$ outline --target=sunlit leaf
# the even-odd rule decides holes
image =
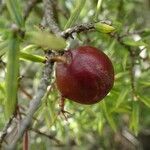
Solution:
[[[70,27],[75,23],[79,16],[82,9],[83,8],[86,1],[87,0],[78,0],[77,3],[77,5],[76,5],[74,10],[71,15],[68,21],[65,26],[65,30],[66,29]]]
[[[139,100],[145,104],[146,106],[150,108],[150,99],[149,98],[144,96],[140,96],[138,95]]]
[[[43,57],[38,55],[35,55],[23,52],[20,52],[20,58],[34,62],[38,62],[43,63],[46,61],[46,58]]]
[[[4,104],[5,96],[5,85],[2,81],[0,84],[0,103],[1,105]]]
[[[129,53],[125,53],[122,61],[123,70],[126,70],[126,68],[129,56],[128,58],[129,55],[127,54]]]
[[[7,51],[8,49],[8,41],[3,41],[5,42],[0,42],[0,56],[4,55]]]
[[[137,47],[142,46],[147,46],[147,44],[141,40],[137,41],[136,41],[131,38],[124,38],[123,41],[123,43],[129,46]]]
[[[125,99],[129,91],[126,87],[125,89],[121,89],[123,90],[121,91],[119,96],[117,100],[116,101],[115,109],[119,107],[122,102],[126,100]]]
[[[149,82],[145,81],[139,81],[139,83],[147,87],[148,86],[149,88],[150,84],[150,80]]]
[[[23,17],[22,16],[21,12],[20,3],[18,3],[18,0],[6,0],[7,7],[9,12],[12,19],[19,27],[23,27],[24,25]]]
[[[138,134],[139,128],[139,103],[137,101],[133,101],[132,104],[132,110],[131,119],[130,128],[133,129],[133,130],[136,136]]]
[[[101,8],[102,2],[102,0],[98,0],[97,4],[96,11],[94,19],[94,21],[97,21],[98,20],[98,16]]]
[[[105,119],[102,112],[100,112],[98,118],[98,130],[101,135],[103,130]]]
[[[28,45],[22,49],[20,50],[26,52],[30,52],[37,49],[38,47],[35,45]]]
[[[121,72],[115,75],[115,78],[116,80],[122,78],[122,77],[127,75],[130,74],[126,71],[127,72]]]
[[[113,109],[113,112],[120,113],[130,113],[131,111],[131,107],[127,105],[123,105],[123,106],[116,108],[118,109]]]
[[[105,116],[110,125],[112,129],[116,132],[117,128],[116,129],[116,125],[112,117],[112,116],[108,111],[105,101],[103,101],[102,106]]]
[[[54,50],[62,50],[66,47],[66,43],[64,39],[62,37],[58,37],[54,35],[47,32],[37,31],[36,32],[32,32],[28,34],[31,42],[32,43],[38,46],[43,48],[45,50],[51,49]]]

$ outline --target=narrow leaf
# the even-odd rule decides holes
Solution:
[[[5,111],[6,113],[6,117],[10,117],[14,111],[16,107],[17,99],[17,93],[18,83],[17,78],[18,80],[19,61],[19,41],[17,36],[13,35],[10,39],[9,44],[8,56],[7,61],[8,59],[7,63],[7,67],[6,82],[6,107]]]
[[[138,82],[146,87],[149,87],[150,85],[150,81],[140,81]]]
[[[150,108],[150,99],[147,97],[140,96],[138,95],[139,100],[145,104],[146,106]]]
[[[101,111],[98,116],[98,125],[97,123],[98,127],[98,130],[101,135],[103,130],[105,120],[104,116],[102,111]]]
[[[127,89],[122,89],[122,90],[117,100],[116,101],[115,109],[119,107],[120,105],[125,99],[127,95],[129,90]]]
[[[133,101],[132,105],[132,109],[131,120],[130,128],[133,129],[133,130],[136,136],[138,134],[139,128],[139,103],[137,101]]]
[[[0,105],[4,104],[5,96],[5,86],[4,82],[1,82],[0,85]]]
[[[65,40],[61,37],[58,37],[54,35],[49,33],[50,32],[45,32],[37,31],[35,32],[30,32],[32,33],[28,34],[31,42],[32,43],[38,46],[43,48],[45,50],[49,49],[56,50],[63,50],[66,46],[67,45]]]
[[[137,47],[142,46],[146,46],[148,45],[141,40],[137,41],[132,40],[134,39],[128,38],[124,38],[123,41],[123,43],[129,46]]]
[[[65,30],[66,29],[70,27],[75,23],[79,16],[81,11],[82,11],[82,7],[83,8],[86,1],[87,0],[78,0],[77,4],[75,8],[68,21],[65,26]]]
[[[0,56],[4,55],[6,53],[8,46],[7,48],[8,44],[8,41],[3,41],[5,42],[1,42],[0,45]]]
[[[115,75],[115,78],[116,80],[121,78],[129,74],[129,72],[127,71],[125,72],[119,72],[119,73]]]
[[[6,0],[6,4],[9,12],[12,19],[19,27],[23,27],[24,25],[23,17],[22,16],[21,12],[21,8],[20,8],[18,0]]]
[[[97,5],[96,11],[94,19],[94,21],[97,21],[98,20],[98,16],[101,8],[102,2],[102,0],[98,0]]]
[[[122,62],[123,70],[126,70],[126,68],[128,60],[128,53],[124,53],[124,56]]]
[[[34,62],[38,62],[42,63],[46,61],[47,60],[43,57],[38,55],[35,55],[23,52],[20,52],[20,58],[22,58],[26,60],[28,60]]]
[[[103,101],[102,106],[105,116],[112,129],[113,129],[115,133],[117,129],[116,130],[116,125],[112,117],[112,116],[108,111],[105,101]]]
[[[38,47],[35,45],[28,45],[21,50],[21,51],[30,52],[37,49]]]

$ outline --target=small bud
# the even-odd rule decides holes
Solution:
[[[114,31],[116,29],[114,27],[109,25],[105,23],[97,22],[99,23],[95,23],[94,26],[97,31],[104,33],[110,33]]]

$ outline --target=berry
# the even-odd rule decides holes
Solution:
[[[56,79],[57,87],[60,92],[62,96],[76,102],[83,104],[93,104],[98,102],[104,98],[106,96],[113,86],[114,80],[114,71],[112,63],[106,54],[105,54],[100,50],[94,47],[90,46],[82,46],[75,49],[66,51],[63,56],[65,57],[67,61],[65,62],[58,62],[56,66]]]

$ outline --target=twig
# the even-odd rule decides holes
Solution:
[[[33,120],[37,122],[39,122],[39,120],[33,116]],[[27,116],[25,113],[21,112],[20,111],[21,115],[26,116]]]
[[[52,140],[53,140],[58,144],[62,143],[59,141],[61,140],[56,139],[54,136],[44,133],[39,130],[32,128],[28,129],[30,130],[37,133],[38,134],[42,135]]]
[[[25,131],[23,138],[23,150],[28,150],[29,148],[29,138],[28,131],[29,130]]]
[[[39,0],[28,0],[27,4],[24,11],[24,16],[23,17],[25,21],[34,7],[35,7],[36,3],[38,3]]]
[[[21,85],[20,88],[20,89],[23,94],[30,100],[32,100],[32,95],[27,92]]]
[[[61,33],[62,37],[66,38],[67,39],[70,35],[71,37],[73,33],[78,33],[88,31],[92,29],[94,29],[94,24],[92,23],[88,23],[84,24],[81,24],[74,27],[70,28],[66,30]]]
[[[44,16],[45,16],[46,23],[47,23],[50,30],[54,33],[58,35],[59,35],[61,31],[58,26],[55,20],[54,15],[54,7],[53,6],[55,5],[53,0],[43,0],[45,12]]]

